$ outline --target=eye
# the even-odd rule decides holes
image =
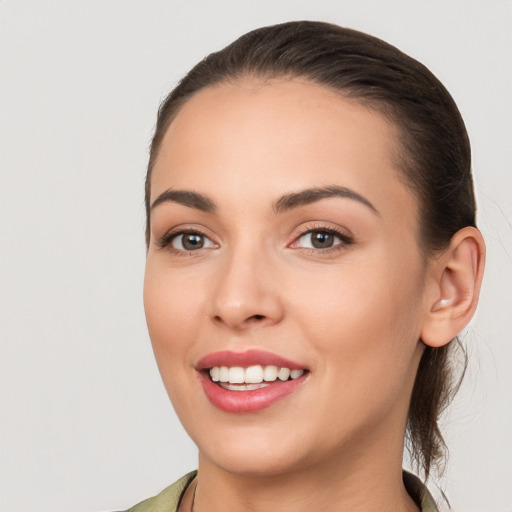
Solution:
[[[291,248],[297,248],[323,250],[325,251],[330,249],[334,250],[343,246],[348,245],[353,242],[350,237],[331,228],[319,228],[317,229],[311,229],[305,232],[291,244]]]
[[[218,245],[200,231],[191,230],[169,231],[156,241],[156,245],[161,248],[180,255],[197,251],[204,249],[216,248]]]
[[[199,249],[216,247],[216,245],[208,238],[204,235],[199,233],[193,232],[181,232],[183,233],[174,234],[171,239],[169,245],[174,249],[178,251],[194,251]]]
[[[327,232],[323,231],[314,231],[302,236],[299,240],[303,241],[302,242],[302,247],[311,248],[322,249],[329,248],[333,246],[335,242],[337,237],[332,233]]]

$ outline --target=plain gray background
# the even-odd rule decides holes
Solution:
[[[387,40],[426,64],[449,88],[463,113],[472,142],[480,225],[488,244],[488,264],[479,311],[465,338],[472,359],[464,386],[444,421],[451,457],[445,477],[432,482],[433,492],[446,491],[455,512],[511,512],[510,485],[512,481],[512,189],[512,38],[510,1],[482,0],[237,1],[161,0],[5,0],[0,3],[1,29],[0,163],[0,344],[0,509],[4,512],[86,512],[125,508],[157,492],[196,465],[195,448],[180,428],[161,384],[145,327],[141,293],[144,267],[143,177],[157,106],[165,94],[196,61],[250,29],[292,19],[319,19],[366,31]]]

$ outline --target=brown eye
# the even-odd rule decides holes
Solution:
[[[293,243],[291,247],[296,249],[297,248],[313,250],[317,250],[320,252],[327,252],[330,250],[340,249],[353,243],[353,238],[336,230],[327,228],[323,229],[317,228],[319,229],[312,229],[305,232],[297,239]]]
[[[306,233],[300,237],[298,245],[303,248],[318,249],[327,249],[333,247],[333,245],[339,244],[341,241],[340,237],[332,232],[324,230],[313,230]]]
[[[180,251],[193,251],[204,248],[208,248],[215,247],[215,244],[205,236],[201,234],[192,232],[185,232],[177,235],[173,238],[170,245],[174,249]]]
[[[310,238],[311,236],[311,243],[312,247],[319,249],[327,248],[332,247],[335,239],[334,235],[331,233],[323,231],[316,231],[311,233]]]

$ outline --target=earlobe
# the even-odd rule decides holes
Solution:
[[[432,263],[431,274],[434,283],[429,289],[426,307],[426,315],[422,328],[421,339],[427,345],[433,347],[439,347],[448,343],[467,326],[473,315],[477,304],[482,280],[485,257],[485,245],[481,234],[476,228],[466,227],[457,232],[452,238],[449,247]]]

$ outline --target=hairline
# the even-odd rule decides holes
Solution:
[[[150,203],[151,179],[153,169],[158,158],[161,146],[171,125],[187,103],[201,92],[206,90],[229,85],[235,86],[247,80],[252,79],[260,80],[263,85],[273,85],[268,82],[273,80],[282,81],[299,81],[306,84],[316,85],[368,110],[379,115],[385,120],[392,131],[390,139],[395,142],[389,148],[390,161],[395,168],[399,179],[415,197],[418,207],[416,212],[417,216],[416,222],[418,227],[416,234],[417,240],[425,260],[434,253],[438,252],[429,247],[420,221],[425,204],[419,194],[418,188],[410,178],[407,168],[416,164],[405,162],[410,159],[410,152],[402,141],[406,141],[411,136],[403,129],[398,109],[391,100],[382,98],[370,98],[356,91],[356,87],[338,87],[324,82],[307,73],[277,72],[258,70],[248,68],[234,75],[229,75],[211,82],[178,100],[164,120],[164,124],[159,127],[160,137],[152,142],[146,177],[145,192],[146,232],[146,245],[149,245],[149,232],[151,207]]]

